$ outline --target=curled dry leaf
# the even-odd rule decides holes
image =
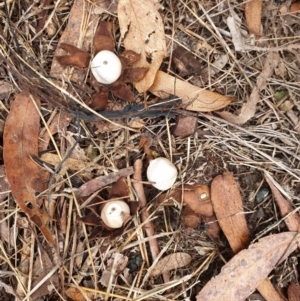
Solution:
[[[49,243],[54,244],[50,229],[48,228],[49,220],[48,214],[39,207],[34,193],[43,191],[46,189],[44,182],[46,173],[31,159],[30,155],[38,155],[38,138],[40,117],[29,95],[24,93],[20,93],[13,102],[10,113],[6,121],[4,132],[4,160],[7,178],[10,185],[13,197],[23,212],[27,214],[34,223],[42,232]]]
[[[241,125],[245,123],[255,115],[256,109],[257,104],[260,99],[259,91],[266,88],[266,84],[268,79],[270,78],[278,64],[280,56],[277,52],[269,52],[266,59],[264,66],[261,72],[257,78],[257,86],[254,86],[250,96],[247,102],[243,106],[239,115],[236,115],[225,111],[216,113],[226,120],[232,123]]]
[[[259,242],[252,245],[247,249],[241,251],[230,260],[221,270],[220,274],[210,280],[199,293],[197,296],[197,301],[218,301],[227,300],[244,301],[258,286],[261,281],[264,280],[276,265],[286,259],[298,246],[300,242],[300,235],[296,232],[284,232],[282,233],[268,236],[259,240]]]
[[[208,112],[218,110],[224,108],[235,99],[231,97],[224,96],[218,93],[202,89],[189,83],[176,78],[161,71],[158,71],[153,84],[148,90],[157,96],[163,98],[167,94],[172,94],[182,99],[182,107],[188,110],[202,112]]]
[[[258,39],[261,35],[261,25],[262,9],[263,1],[261,0],[251,0],[246,3],[245,8],[245,13],[247,26],[250,33],[255,35],[256,39]]]
[[[259,89],[256,87],[254,87],[250,96],[248,100],[245,105],[244,104],[239,115],[236,115],[226,111],[218,112],[216,113],[219,115],[223,118],[229,122],[240,125],[244,124],[255,115],[256,110],[256,106],[259,100],[260,100]]]
[[[99,189],[117,181],[120,177],[125,177],[129,176],[133,174],[133,169],[132,167],[128,167],[120,170],[116,172],[111,173],[105,176],[101,176],[93,179],[81,186],[77,192],[77,196],[80,197],[88,196],[90,195]]]
[[[213,205],[214,211],[217,217],[220,226],[228,240],[229,243],[235,254],[249,245],[250,236],[245,217],[243,207],[242,200],[239,189],[238,185],[231,174],[228,172],[226,172],[222,175],[220,175],[215,178],[214,179],[211,186],[211,200]]]
[[[158,261],[154,268],[152,270],[150,275],[154,277],[171,270],[186,266],[190,263],[192,258],[189,254],[181,252],[177,252],[179,253],[175,253],[168,255],[162,259]]]
[[[147,91],[150,86],[152,85],[158,69],[159,69],[166,52],[166,44],[164,30],[164,26],[160,15],[152,1],[128,0],[120,0],[118,6],[118,16],[122,38],[124,38],[124,43],[126,50],[132,50],[141,55],[141,59],[133,67],[144,67],[149,68],[149,71],[143,80],[135,83],[135,87],[140,93]]]

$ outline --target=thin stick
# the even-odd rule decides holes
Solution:
[[[139,200],[142,208],[146,209],[147,205],[147,202],[143,187],[142,180],[142,167],[143,165],[142,160],[138,159],[139,160],[136,160],[133,167],[134,167],[134,175],[133,177],[135,181],[133,181],[133,186],[135,190]],[[157,242],[156,238],[152,238],[154,239],[149,240],[149,245],[152,258],[154,261],[160,253],[160,249]],[[148,237],[153,237],[155,234],[155,232],[153,224],[150,220],[144,224],[144,229]],[[149,220],[150,215],[148,211],[144,209],[141,213],[141,217],[143,222]],[[164,282],[169,282],[170,278],[168,272],[166,272],[162,274]]]

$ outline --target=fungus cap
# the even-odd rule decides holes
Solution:
[[[167,159],[162,157],[159,157],[155,159],[150,161],[147,171],[147,177],[149,181],[154,182],[152,185],[156,188],[163,191],[168,189],[172,187],[176,180],[178,173],[176,168],[172,162]]]
[[[124,223],[126,219],[130,214],[130,209],[128,205],[128,204],[123,201],[113,200],[106,202],[101,212],[101,218],[104,223],[109,227],[112,228],[121,228]]]
[[[91,69],[92,73],[98,82],[102,83],[103,84],[111,84],[117,80],[120,77],[122,69],[122,65],[120,60],[116,55],[116,54],[110,51],[106,50],[102,50],[96,54],[91,63]]]

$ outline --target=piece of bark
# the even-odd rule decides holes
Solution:
[[[174,127],[172,131],[173,135],[175,136],[184,138],[190,136],[194,134],[196,130],[197,122],[198,121],[197,117],[191,116],[186,116],[184,117],[178,117],[178,118]]]

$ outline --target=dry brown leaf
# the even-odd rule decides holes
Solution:
[[[186,266],[190,263],[192,258],[189,254],[181,252],[177,252],[179,253],[175,253],[168,255],[162,259],[158,261],[153,270],[152,270],[150,275],[154,277],[171,270]]]
[[[261,90],[266,88],[266,85],[267,81],[272,75],[275,69],[278,65],[280,57],[279,52],[269,52],[266,58],[266,60],[263,68],[261,72],[257,78],[257,87],[261,92]]]
[[[232,97],[227,97],[215,92],[209,91],[193,85],[189,83],[176,78],[162,71],[158,71],[155,80],[153,84],[149,89],[149,91],[158,96],[163,98],[167,94],[177,95],[176,96],[182,99],[182,107],[188,110],[202,112],[208,112],[218,110],[224,108],[229,104],[235,99]]]
[[[85,301],[88,299],[84,296],[86,296],[91,300],[95,300],[96,296],[96,294],[89,292],[83,290],[84,294],[77,288],[75,287],[69,287],[65,292],[65,293],[68,297],[74,301]]]
[[[46,187],[42,180],[45,179],[45,171],[42,171],[39,166],[34,163],[29,155],[38,155],[38,138],[40,117],[29,95],[21,92],[14,101],[11,107],[10,113],[6,121],[4,133],[4,160],[7,178],[11,188],[12,194],[16,202],[23,211],[27,214],[37,227],[41,230],[48,242],[54,244],[51,232],[47,225],[49,224],[49,219],[48,214],[39,207],[36,201],[35,193],[44,191]]]
[[[271,190],[277,205],[278,205],[280,212],[281,216],[284,217],[293,211],[295,208],[292,202],[289,200],[283,197],[279,190],[277,189],[276,185],[280,184],[276,183],[269,173],[265,172],[265,179],[269,186]],[[300,217],[298,212],[297,212],[292,215],[291,215],[284,220],[287,227],[290,231],[299,231],[300,227]]]
[[[228,240],[229,243],[235,254],[249,245],[249,240],[250,236],[245,217],[243,207],[242,200],[239,189],[238,185],[231,174],[232,173],[226,172],[222,175],[220,175],[215,178],[214,179],[211,186],[211,199],[215,213],[217,217],[220,226]]]
[[[96,27],[98,23],[98,15],[90,15],[88,7],[89,3],[83,0],[75,0],[72,6],[69,16],[67,25],[60,39],[54,55],[55,57],[65,55],[65,53],[60,47],[61,44],[64,43],[73,45],[87,51],[91,48],[92,38],[95,32]],[[67,74],[63,74],[66,68],[59,64],[58,60],[54,58],[52,62],[50,75],[54,77],[59,78],[66,79]],[[79,83],[83,83],[87,72],[77,69],[73,71],[72,76],[70,76],[73,81]]]
[[[276,290],[273,285],[270,279],[268,277],[261,281],[260,283],[257,288],[257,289],[260,293],[265,299],[267,301],[286,301]]]
[[[172,62],[174,66],[176,71],[179,75],[183,77],[188,76],[193,74],[197,74],[197,75],[201,72],[202,66],[199,59],[198,59],[188,50],[181,46],[177,46],[175,50],[173,51],[172,56]]]
[[[261,25],[262,9],[263,1],[261,0],[251,0],[246,3],[245,10],[246,21],[248,29],[250,33],[255,35],[256,39],[260,39],[259,38],[261,34]]]
[[[105,176],[101,176],[93,179],[81,186],[77,192],[77,196],[80,197],[87,196],[91,194],[97,190],[107,185],[115,182],[121,177],[127,177],[133,174],[133,169],[132,167],[128,167],[120,170],[116,172],[111,173]]]
[[[221,269],[221,273],[209,281],[199,293],[197,296],[197,301],[222,301],[226,300],[243,301],[254,291],[262,280],[264,280],[276,265],[286,259],[298,246],[300,242],[300,237],[298,233],[294,232],[284,232],[282,233],[268,236],[259,240],[259,242],[252,245],[247,249],[241,251],[236,255]]]
[[[0,280],[0,291],[3,288],[6,292],[7,293],[12,295],[16,298],[13,300],[17,301],[21,301],[21,299],[16,293],[15,289],[11,286],[6,284],[7,283],[2,282],[1,278]]]
[[[300,3],[298,2],[293,3],[291,4],[289,12],[292,13],[297,13],[300,9]]]
[[[42,285],[40,283],[51,271],[53,269],[54,265],[53,261],[50,258],[45,250],[40,246],[39,245],[39,250],[40,258],[36,258],[33,267],[33,279],[32,286],[33,288],[38,285],[40,285],[39,289],[34,292],[31,295],[32,300],[37,300],[42,297],[48,295],[55,289],[60,290],[60,286],[59,282],[58,275],[57,273],[54,274],[49,278],[45,281],[44,281]]]
[[[128,257],[123,255],[120,253],[114,253],[111,259],[110,258],[107,262],[106,270],[102,273],[102,278],[101,276],[100,282],[103,286],[107,287],[109,283],[110,278],[113,277],[113,281],[123,272],[128,264]]]
[[[8,84],[10,83],[4,81],[0,81],[0,100],[4,99],[5,98],[12,92],[12,88],[11,84]]]
[[[278,64],[280,58],[278,52],[269,52],[266,59],[264,66],[261,72],[257,78],[257,86],[254,86],[250,96],[247,102],[243,106],[239,115],[236,115],[225,111],[216,113],[229,122],[236,124],[241,125],[245,123],[255,115],[256,109],[257,104],[260,99],[259,91],[260,91],[266,88],[266,83],[273,73]]]
[[[69,124],[71,119],[70,115],[66,113],[61,111],[60,113],[55,115],[50,124],[47,128],[49,129],[44,131],[40,138],[39,145],[39,152],[41,152],[47,149],[49,144],[50,138],[49,132],[53,135],[58,132],[63,132],[63,129],[66,129]]]
[[[229,16],[226,21],[227,21],[227,25],[230,31],[232,38],[232,42],[236,51],[245,52],[244,45],[244,40],[242,36],[240,22],[237,21],[233,16]]]
[[[5,169],[4,165],[1,165],[0,168],[0,202],[1,202],[8,196],[10,191],[10,187],[6,176]]]
[[[256,110],[256,106],[260,98],[259,91],[258,87],[254,87],[250,96],[247,102],[243,106],[239,115],[236,115],[226,111],[216,113],[229,122],[236,124],[241,125],[245,123],[255,115]]]
[[[161,17],[152,1],[134,0],[119,0],[118,9],[118,16],[120,27],[121,35],[124,39],[124,43],[126,50],[132,50],[142,55],[141,58],[133,67],[149,67],[149,70],[144,79],[134,84],[139,93],[147,91],[149,87],[153,84],[157,70],[159,69],[166,52],[166,45],[164,27]]]
[[[300,288],[299,284],[298,284],[294,281],[292,282],[291,282],[288,288],[288,300],[291,301],[300,301]]]

